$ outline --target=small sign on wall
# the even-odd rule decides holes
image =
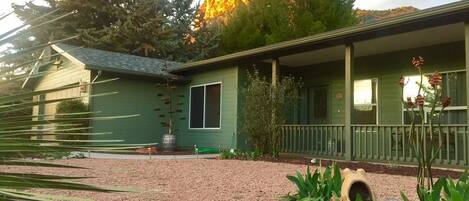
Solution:
[[[88,86],[89,86],[87,82],[81,81],[80,82],[80,93],[88,93]]]

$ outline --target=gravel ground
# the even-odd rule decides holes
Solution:
[[[168,200],[181,200],[188,201],[197,200],[210,201],[239,200],[277,200],[280,196],[290,192],[294,193],[295,187],[284,177],[289,174],[294,174],[296,170],[306,171],[306,165],[300,165],[254,161],[222,160],[206,159],[184,160],[119,160],[97,159],[74,159],[70,160],[53,161],[59,163],[84,167],[90,169],[73,169],[29,167],[5,167],[6,171],[34,173],[42,173],[58,175],[95,177],[81,180],[82,182],[101,186],[131,188],[139,191],[135,193],[102,193],[70,191],[54,191],[53,193],[105,201],[109,200],[118,201],[136,200],[141,201]],[[367,177],[375,193],[380,200],[399,200],[401,189],[408,194],[410,198],[415,200],[415,177],[368,173]]]

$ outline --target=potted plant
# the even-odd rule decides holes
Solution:
[[[167,129],[167,133],[163,134],[162,145],[163,151],[167,152],[170,151],[174,151],[176,147],[176,132],[175,119],[179,119],[183,120],[185,118],[180,116],[182,111],[184,95],[178,95],[177,90],[178,88],[175,79],[169,78],[165,78],[163,82],[157,84],[157,95],[160,101],[159,108],[154,109],[157,111],[161,120],[160,124]]]

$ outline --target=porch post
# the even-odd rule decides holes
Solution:
[[[354,83],[353,75],[354,67],[354,48],[353,44],[347,44],[345,48],[345,126],[344,130],[345,138],[345,160],[352,160],[352,138],[353,140],[352,131],[352,121],[353,103],[354,97],[353,99]]]
[[[275,87],[277,85],[280,67],[280,62],[278,58],[274,58],[272,61],[272,86]]]
[[[465,52],[466,78],[466,104],[467,108],[466,113],[467,113],[466,126],[466,130],[467,132],[467,128],[469,125],[469,21],[466,21],[464,25],[465,43]],[[469,151],[467,147],[466,147],[464,151],[465,151],[465,154],[469,154]],[[464,158],[466,166],[469,162],[467,158]],[[466,132],[465,135],[468,136],[469,134],[469,133]],[[467,142],[463,143],[466,144],[466,143]]]
[[[469,110],[469,21],[466,21],[465,24],[464,28],[465,38],[465,53],[466,77],[466,105],[468,108]],[[469,127],[469,111],[467,111],[467,124]],[[466,162],[468,162],[467,160]]]

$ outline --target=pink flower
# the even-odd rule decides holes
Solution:
[[[421,95],[418,95],[416,98],[416,103],[419,107],[423,107],[425,103],[425,97]]]
[[[412,101],[411,97],[407,97],[407,107],[409,108],[413,108],[415,106],[413,102]]]
[[[451,97],[445,97],[442,101],[442,105],[443,109],[447,107],[451,104]]]
[[[405,77],[404,79],[403,75],[401,75],[399,83],[401,87],[404,87],[405,83]]]
[[[412,65],[417,68],[420,69],[424,64],[424,60],[420,55],[419,57],[415,58],[417,57],[413,57],[412,61]]]
[[[438,87],[437,86],[441,85],[442,81],[442,77],[440,73],[439,72],[435,72],[435,73],[431,75],[427,78],[429,78],[429,84],[434,88]]]

